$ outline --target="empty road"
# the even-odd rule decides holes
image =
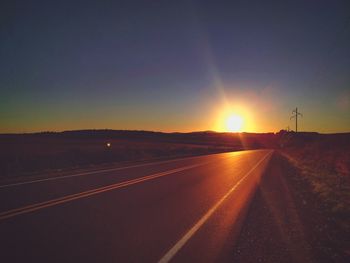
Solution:
[[[36,180],[0,186],[0,262],[229,262],[232,256],[233,245],[248,203],[272,155],[272,150],[256,150],[218,154],[127,166],[123,168],[118,168],[68,175],[61,177]]]

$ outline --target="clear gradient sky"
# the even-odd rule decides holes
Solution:
[[[289,118],[296,105],[305,116],[300,122],[300,129],[306,131],[333,132],[350,132],[350,1],[329,0],[275,1],[112,1],[97,0],[93,1],[20,1],[2,1],[0,12],[0,133],[11,132],[55,131],[92,128],[129,129],[168,131],[224,130],[220,123],[226,112],[233,111],[245,117],[244,132],[273,132],[293,125]]]

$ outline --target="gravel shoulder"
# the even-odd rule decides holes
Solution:
[[[328,213],[323,207],[322,200],[314,194],[308,181],[301,175],[301,171],[290,163],[288,159],[278,153],[275,153],[253,199],[239,236],[234,247],[233,262],[338,262],[350,262],[348,233],[338,226],[336,215]]]

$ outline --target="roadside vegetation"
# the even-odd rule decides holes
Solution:
[[[299,134],[288,133],[281,136],[281,152],[297,170],[292,179],[299,186],[298,190],[306,206],[310,209],[315,209],[319,211],[324,219],[318,220],[316,219],[313,227],[319,232],[325,232],[321,236],[329,241],[332,246],[338,248],[346,255],[350,258],[350,243],[348,239],[350,235],[350,164],[350,134],[332,134],[326,135],[301,133]],[[313,200],[314,205],[310,207],[306,203],[309,199]],[[313,197],[309,196],[313,193]]]

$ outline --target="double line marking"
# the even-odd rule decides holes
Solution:
[[[14,209],[10,210],[0,213],[0,220],[7,219],[19,215],[28,213],[42,209],[75,200],[113,190],[125,187],[157,178],[168,175],[200,166],[207,164],[209,162],[203,163],[191,165],[162,172],[130,180],[98,188],[74,194],[69,195],[54,199]]]
[[[96,174],[115,171],[123,170],[133,168],[137,168],[147,166],[162,164],[167,163],[175,162],[183,160],[196,159],[201,157],[203,156],[193,156],[195,157],[178,158],[178,159],[162,161],[149,163],[140,164],[114,168],[104,169],[92,171],[83,172],[74,174],[57,176],[53,177],[38,179],[27,181],[0,185],[0,189],[3,188],[18,186],[37,183],[49,181],[60,180],[69,178]]]

